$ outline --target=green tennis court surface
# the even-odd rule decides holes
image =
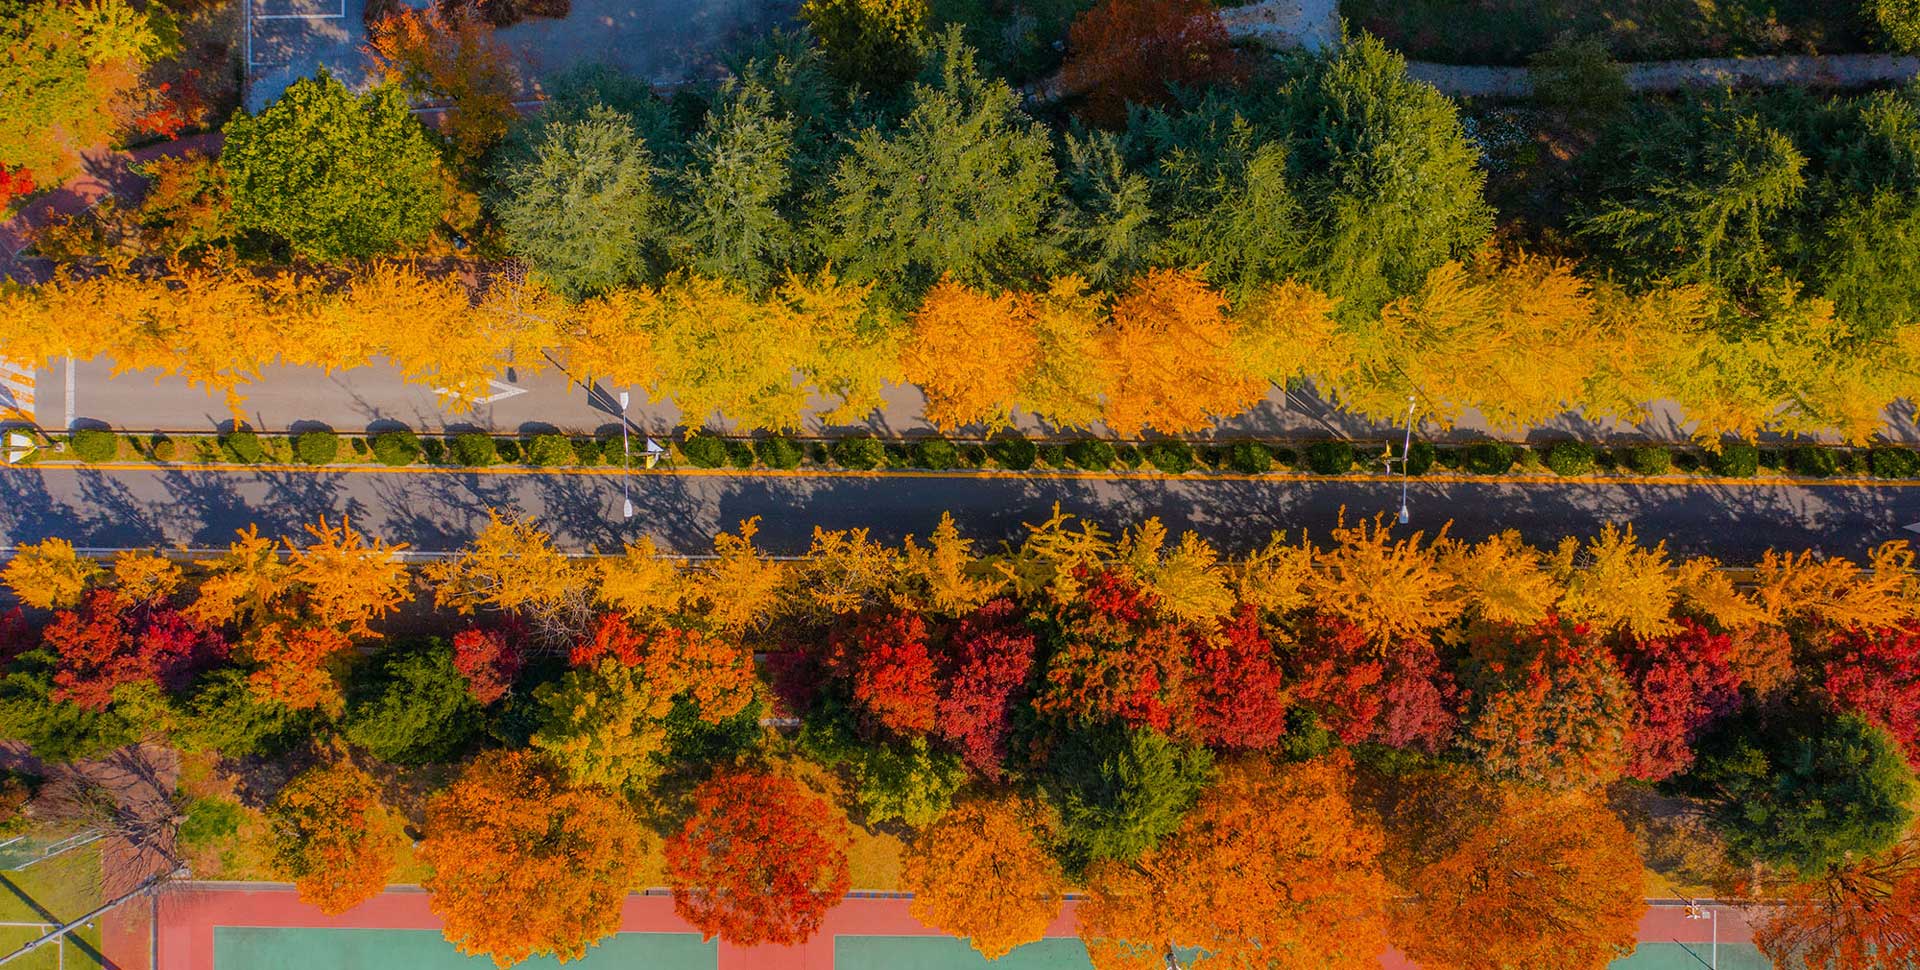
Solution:
[[[493,970],[490,958],[463,956],[435,930],[395,930],[218,926],[214,928],[215,970]],[[590,949],[583,959],[566,964],[569,970],[715,970],[716,943],[702,943],[697,934],[621,933]],[[516,965],[524,970],[556,970],[561,964],[549,957],[538,957]]]
[[[1085,947],[1076,939],[1050,939],[1018,948],[996,962],[986,961],[963,940],[943,937],[870,936],[838,936],[835,941],[835,970],[1088,970],[1091,966]],[[1771,970],[1771,966],[1753,946],[1721,944],[1716,955],[1709,944],[1643,944],[1632,956],[1611,963],[1609,970],[1754,970]]]

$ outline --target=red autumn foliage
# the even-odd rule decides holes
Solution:
[[[860,619],[851,632],[837,635],[833,663],[851,674],[854,701],[877,728],[903,735],[925,734],[935,728],[939,703],[935,666],[924,621],[915,613],[892,613]]]
[[[717,936],[733,945],[796,945],[810,939],[850,886],[847,852],[850,837],[846,819],[836,807],[795,780],[758,771],[723,771],[694,790],[694,809],[681,830],[665,841],[664,855],[677,913],[710,938]]]
[[[1025,625],[1021,608],[1009,598],[992,601],[961,620],[950,634],[952,665],[937,713],[936,730],[957,749],[968,766],[991,780],[1001,778],[1014,707],[1023,701],[1034,660],[1035,638]]]
[[[1403,640],[1380,646],[1368,631],[1344,619],[1318,615],[1302,625],[1300,645],[1289,658],[1295,702],[1315,712],[1325,726],[1348,744],[1372,741],[1391,746],[1436,752],[1450,740],[1458,722],[1459,693],[1450,674],[1443,670],[1431,641]]]
[[[22,653],[32,648],[36,641],[31,627],[25,620],[23,610],[17,606],[0,614],[0,667],[9,664]]]
[[[486,706],[509,692],[523,664],[523,658],[504,630],[471,628],[456,635],[453,640],[454,665],[467,680],[470,692],[478,703]]]
[[[1713,633],[1692,620],[1683,618],[1679,632],[1664,637],[1625,640],[1616,647],[1616,654],[1635,696],[1633,719],[1627,738],[1627,774],[1643,780],[1658,781],[1686,771],[1693,762],[1692,746],[1707,727],[1739,706],[1740,678],[1731,665],[1732,642],[1727,635]]]
[[[216,631],[206,628],[175,610],[136,605],[112,590],[97,589],[88,593],[80,612],[60,610],[44,633],[45,641],[59,656],[52,696],[94,710],[105,710],[111,702],[114,688],[122,684],[151,683],[171,692],[181,689],[197,670],[226,657],[229,646]]]
[[[14,199],[26,196],[35,190],[36,185],[29,171],[24,166],[11,168],[0,164],[0,208],[4,208]]]
[[[1093,577],[1081,602],[1064,607],[1058,621],[1062,634],[1033,707],[1039,712],[1090,723],[1116,720],[1184,737],[1193,735],[1192,704],[1189,695],[1189,638],[1185,630],[1159,620],[1153,613],[1154,599],[1129,580],[1108,571]]]
[[[598,619],[591,637],[575,645],[569,653],[569,663],[577,669],[592,669],[603,658],[611,656],[630,666],[639,666],[644,658],[645,636],[633,627],[624,613],[610,612],[601,615]]]
[[[1920,624],[1910,623],[1899,627],[1846,631],[1834,635],[1830,642],[1830,658],[1825,665],[1825,689],[1841,706],[1854,710],[1895,736],[1911,764],[1920,765]]]
[[[1531,628],[1492,627],[1475,632],[1465,670],[1475,709],[1464,742],[1490,774],[1524,782],[1562,788],[1589,788],[1616,780],[1625,770],[1626,736],[1633,715],[1632,692],[1611,653],[1598,643],[1588,627],[1550,616]]]
[[[1261,632],[1256,609],[1245,605],[1231,618],[1221,623],[1215,635],[1193,639],[1194,720],[1202,740],[1208,744],[1228,748],[1263,749],[1272,746],[1285,732],[1289,701],[1273,643]]]
[[[1085,95],[1082,115],[1095,123],[1114,125],[1125,120],[1128,103],[1152,105],[1169,103],[1172,87],[1200,87],[1237,78],[1243,72],[1212,0],[1107,0],[1077,17],[1068,32],[1069,56],[1062,69],[1061,86],[1069,93]]]

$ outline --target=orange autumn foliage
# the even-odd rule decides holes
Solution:
[[[295,777],[276,797],[269,812],[276,866],[282,875],[294,881],[300,899],[329,915],[337,915],[382,892],[392,874],[402,837],[393,815],[383,804],[373,777],[350,762],[342,760],[312,768]]]
[[[1506,970],[1513,967],[1551,966],[1568,970],[1602,970],[1609,962],[1632,952],[1637,945],[1639,920],[1646,910],[1643,869],[1632,835],[1613,813],[1588,793],[1552,797],[1531,791],[1509,794],[1489,819],[1456,827],[1450,838],[1443,835],[1432,859],[1411,869],[1404,888],[1409,895],[1396,909],[1394,943],[1426,970]]]
[[[1246,372],[1239,359],[1236,323],[1227,315],[1227,299],[1191,272],[1155,269],[1140,277],[1113,306],[1111,323],[1102,335],[1103,357],[1112,363],[1112,379],[1107,389],[1103,421],[1119,435],[1137,435],[1148,429],[1171,433],[1210,425],[1216,418],[1241,413],[1257,403],[1265,393],[1265,384]]]
[[[387,80],[402,83],[435,98],[449,101],[442,126],[460,159],[477,159],[501,140],[517,117],[512,101],[517,81],[508,50],[495,39],[493,26],[460,8],[434,5],[422,12],[402,7],[371,26],[369,49]]]
[[[1834,868],[1821,878],[1791,885],[1755,932],[1754,942],[1779,970],[1879,970],[1884,967],[1907,967],[1920,962],[1920,844],[1908,839],[1882,855]]]
[[[1350,800],[1351,766],[1343,753],[1308,762],[1280,767],[1260,758],[1229,764],[1173,835],[1135,864],[1102,863],[1090,874],[1087,899],[1079,909],[1083,936],[1097,970],[1158,970],[1168,946],[1201,948],[1222,965],[1307,970],[1373,970],[1387,944],[1385,920],[1390,889],[1377,861],[1384,841],[1378,828],[1356,813]]]
[[[418,853],[434,870],[424,882],[432,912],[444,922],[444,935],[465,954],[489,956],[502,969],[540,953],[564,960],[581,958],[590,945],[618,931],[624,899],[637,886],[639,865],[647,843],[637,822],[622,799],[599,789],[571,789],[561,784],[552,769],[534,753],[494,751],[477,757],[454,783],[427,802],[425,838]]]
[[[902,878],[902,887],[915,894],[909,908],[913,918],[953,935],[963,937],[988,960],[997,959],[1018,946],[1041,939],[1060,910],[1065,884],[1059,864],[1039,842],[1038,808],[1031,802],[1011,794],[961,802],[916,838],[909,849]]]
[[[902,348],[902,368],[907,379],[920,385],[927,398],[926,417],[938,427],[950,431],[964,425],[983,423],[994,429],[1005,425],[1029,371],[1037,365],[1041,344],[1030,314],[1021,312],[1023,302],[1013,294],[989,295],[945,278],[928,293],[912,320],[912,335]]]
[[[249,675],[249,687],[256,696],[281,703],[295,710],[319,709],[338,714],[344,701],[338,681],[331,669],[332,663],[351,649],[352,643],[344,633],[325,627],[298,627],[290,629],[273,622],[257,629],[246,643],[246,648],[260,668]]]

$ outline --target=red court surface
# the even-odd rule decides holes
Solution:
[[[123,970],[214,970],[214,927],[323,927],[373,929],[440,929],[441,923],[428,909],[428,896],[415,888],[395,888],[339,917],[328,917],[298,900],[291,887],[273,884],[185,883],[168,888],[155,900],[137,900],[102,921],[104,954]],[[850,897],[830,913],[823,929],[810,943],[796,947],[740,947],[718,944],[716,970],[832,970],[835,936],[920,936],[940,933],[911,918],[905,897]],[[1713,919],[1688,919],[1679,904],[1655,904],[1641,924],[1641,940],[1650,943],[1705,943],[1714,935]],[[631,896],[624,907],[622,929],[631,932],[692,932],[673,912],[671,897],[659,891]],[[1751,931],[1736,909],[1718,908],[1717,940],[1724,944],[1750,942]],[[1049,937],[1069,937],[1075,933],[1074,906],[1070,901],[1048,930]],[[1411,970],[1413,965],[1394,952],[1382,956],[1382,970]],[[157,919],[158,933],[149,932]]]

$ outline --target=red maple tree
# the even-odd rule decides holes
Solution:
[[[23,166],[10,167],[0,164],[0,209],[4,209],[13,200],[30,194],[35,190],[36,185],[29,171]]]
[[[1212,0],[1107,0],[1078,16],[1068,30],[1069,56],[1062,68],[1061,85],[1067,93],[1085,96],[1081,115],[1097,124],[1114,125],[1126,120],[1127,104],[1153,105],[1169,103],[1173,87],[1200,87],[1237,78],[1243,70],[1231,47],[1229,37]]]
[[[1831,636],[1829,658],[1824,667],[1824,689],[1842,706],[1854,710],[1896,737],[1911,764],[1920,765],[1920,624],[1909,623],[1898,627],[1844,631]]]
[[[950,633],[951,667],[937,712],[936,731],[956,748],[967,765],[989,779],[1001,778],[1014,707],[1023,700],[1034,661],[1035,637],[1025,625],[1023,610],[1009,598],[991,601],[961,620]]]
[[[677,913],[709,938],[717,936],[733,945],[798,945],[811,937],[851,885],[847,854],[850,836],[845,817],[832,803],[790,778],[752,770],[730,770],[716,775],[695,789],[693,811],[679,832],[668,838],[663,849]]]
[[[1625,771],[1625,743],[1632,716],[1632,693],[1611,653],[1597,642],[1588,627],[1550,616],[1532,627],[1487,627],[1472,636],[1465,672],[1473,697],[1473,715],[1466,729],[1464,743],[1489,773],[1514,780],[1562,788],[1589,788],[1615,780]]]
[[[175,610],[137,605],[110,589],[90,590],[80,611],[59,611],[43,636],[58,656],[52,696],[94,710],[105,710],[111,702],[115,686],[149,682],[169,691],[181,690],[196,671],[227,656],[228,644],[217,632],[197,623]]]
[[[1125,577],[1105,570],[1091,578],[1080,601],[1064,605],[1056,622],[1061,634],[1034,707],[1044,713],[1090,723],[1114,720],[1184,737],[1194,734],[1190,688],[1190,646],[1188,632],[1157,617],[1154,598]]]
[[[460,632],[453,639],[454,665],[467,680],[470,692],[481,705],[490,704],[506,694],[513,684],[523,664],[523,658],[504,630],[475,628]]]
[[[1371,741],[1391,746],[1436,752],[1450,740],[1457,725],[1459,693],[1450,674],[1443,669],[1431,641],[1412,639],[1391,642],[1382,647],[1367,630],[1339,617],[1315,616],[1300,625],[1300,646],[1288,657],[1294,700],[1317,714],[1323,723],[1348,745]]]
[[[611,656],[630,666],[637,666],[643,663],[646,637],[634,628],[626,615],[619,612],[608,612],[599,616],[589,637],[576,644],[569,653],[568,661],[574,668],[589,669],[595,667],[602,658]]]
[[[922,735],[935,728],[939,703],[936,670],[925,623],[919,615],[911,613],[887,613],[861,618],[849,632],[836,636],[833,665],[851,674],[853,700],[876,728],[901,735]]]
[[[1285,733],[1289,700],[1274,645],[1260,629],[1257,612],[1252,606],[1244,606],[1209,636],[1196,637],[1193,644],[1194,719],[1202,740],[1208,744],[1227,748],[1262,749],[1272,746]]]
[[[1627,737],[1627,774],[1643,780],[1658,781],[1686,771],[1693,764],[1693,745],[1704,729],[1739,706],[1739,676],[1731,665],[1731,641],[1727,635],[1714,633],[1689,618],[1682,618],[1678,632],[1662,637],[1623,640],[1614,650],[1635,696],[1632,724]]]

